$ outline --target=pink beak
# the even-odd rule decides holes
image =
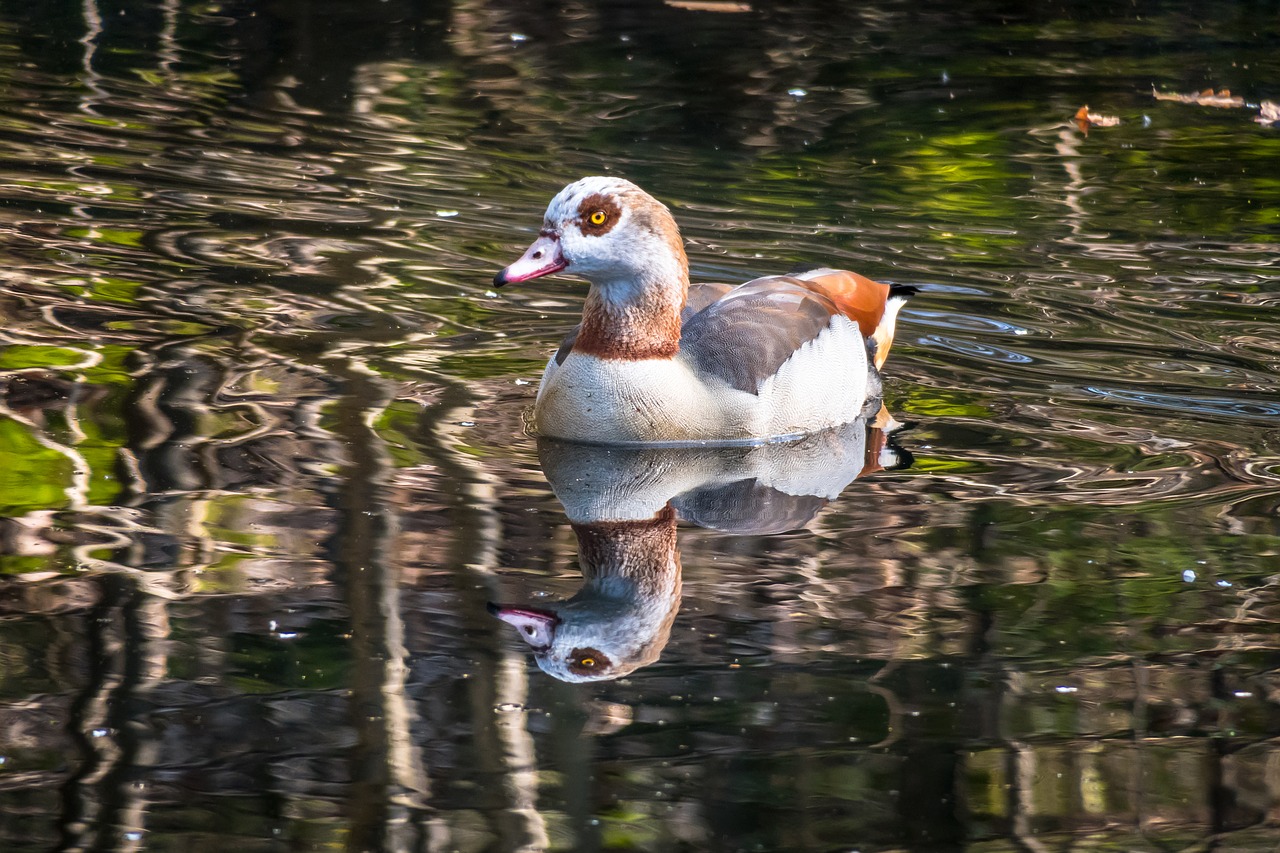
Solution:
[[[517,628],[521,636],[534,650],[539,651],[549,648],[553,640],[556,626],[561,620],[554,612],[534,608],[504,607],[491,603],[488,606],[489,612],[504,622]]]
[[[498,273],[493,280],[496,288],[506,284],[523,282],[563,270],[568,264],[562,253],[558,234],[544,233],[529,247],[519,259]]]

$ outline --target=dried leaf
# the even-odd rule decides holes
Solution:
[[[1157,100],[1172,101],[1211,107],[1228,108],[1237,108],[1246,106],[1243,98],[1233,96],[1229,89],[1222,89],[1217,92],[1210,88],[1197,93],[1184,94],[1159,92],[1153,88],[1153,95]]]
[[[1255,121],[1265,125],[1280,126],[1280,103],[1269,101],[1263,101],[1260,105],[1260,115],[1255,117]]]
[[[1081,107],[1074,116],[1077,126],[1087,135],[1089,126],[1106,127],[1112,127],[1121,124],[1119,117],[1091,113],[1087,105]]]
[[[667,6],[692,11],[731,13],[751,12],[751,4],[739,2],[721,2],[717,0],[663,0]]]

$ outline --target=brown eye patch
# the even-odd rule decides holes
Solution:
[[[604,655],[594,648],[577,648],[572,651],[569,657],[569,670],[578,675],[583,675],[605,671],[612,666],[612,662]]]
[[[579,227],[583,234],[591,236],[600,236],[611,230],[620,218],[621,208],[612,197],[597,193],[586,197],[580,204],[578,211],[578,221]]]

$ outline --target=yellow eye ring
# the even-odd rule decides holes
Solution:
[[[596,662],[594,658],[587,657],[580,660],[580,666],[588,668],[594,667]]]
[[[602,211],[598,210],[590,214],[589,218],[590,224],[598,226],[604,224],[607,218],[606,214]]]

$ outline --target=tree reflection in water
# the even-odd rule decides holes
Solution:
[[[0,4],[0,499],[0,845],[6,849],[295,848],[470,850],[604,849],[846,849],[1277,847],[1277,559],[1280,468],[1274,424],[1274,132],[1232,112],[1153,100],[1149,91],[1230,86],[1249,102],[1275,96],[1277,20],[1247,6],[1059,9],[991,3],[751,3],[749,12],[700,11],[653,2],[535,7],[510,2],[76,2]],[[708,486],[696,459],[656,469],[700,483],[659,495],[640,520],[671,510],[696,524],[680,529],[680,616],[656,607],[653,664],[592,685],[543,678],[487,604],[521,592],[535,608],[602,586],[604,558],[630,557],[590,524],[624,522],[584,497],[613,467],[542,450],[547,469],[580,470],[550,491],[521,422],[551,339],[575,321],[582,289],[569,281],[493,296],[487,283],[550,193],[572,176],[623,172],[672,200],[688,233],[695,278],[742,280],[798,262],[834,262],[923,288],[904,316],[887,400],[908,423],[913,466],[860,479],[797,532],[831,490],[773,489],[753,474]],[[1086,102],[1123,122],[1082,136],[1068,119]],[[675,565],[672,519],[659,519],[664,568]],[[852,457],[821,472],[843,485],[858,468]]]

